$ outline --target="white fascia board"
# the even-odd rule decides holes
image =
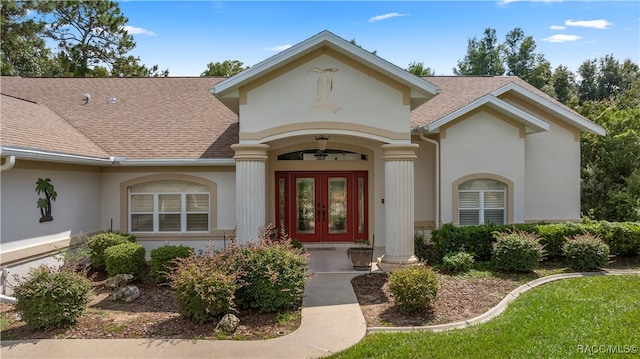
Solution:
[[[484,96],[479,98],[465,106],[423,127],[429,132],[436,132],[444,125],[482,106],[488,105],[490,107],[498,111],[508,115],[515,120],[523,124],[535,132],[549,131],[549,124],[544,121],[521,110],[514,106],[509,104],[490,94]]]
[[[18,159],[34,160],[39,161],[98,166],[139,166],[143,167],[162,166],[208,166],[212,167],[219,166],[235,166],[235,161],[231,158],[223,158],[203,159],[199,158],[189,159],[127,159],[123,157],[114,157],[104,158],[85,156],[63,153],[7,146],[1,146],[0,151],[1,156],[14,156]]]
[[[512,82],[490,93],[496,97],[510,91],[514,91],[532,101],[551,112],[557,114],[560,119],[584,131],[603,136],[606,135],[606,130],[595,123],[571,111],[548,100],[515,83]]]
[[[345,40],[326,30],[285,50],[263,61],[236,75],[217,84],[210,91],[213,95],[222,96],[228,95],[229,91],[238,87],[285,63],[289,60],[298,58],[316,49],[326,45],[348,56],[355,57],[400,82],[405,84],[413,89],[417,89],[432,96],[439,92],[437,86],[431,83],[426,80],[414,75],[383,59]]]
[[[46,162],[54,162],[74,164],[78,164],[100,166],[110,166],[113,162],[113,158],[105,158],[86,156],[64,153],[32,149],[7,146],[2,146],[0,149],[3,156],[14,156],[18,159],[36,160]]]
[[[116,158],[114,162],[114,166],[140,166],[144,167],[157,166],[209,166],[213,167],[218,166],[235,166],[235,161],[231,158],[199,159],[201,158],[195,159],[120,159]]]

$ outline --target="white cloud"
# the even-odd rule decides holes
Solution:
[[[150,36],[156,36],[157,34],[152,31],[143,28],[131,26],[126,25],[128,26],[124,26],[124,29],[131,35],[138,35],[138,34]]]
[[[612,25],[614,25],[613,24],[603,19],[600,19],[596,20],[583,20],[579,21],[567,20],[565,21],[565,25],[570,26],[590,28],[601,29],[606,29]]]
[[[267,49],[269,50],[278,52],[283,51],[293,46],[294,45],[287,44],[283,44],[285,45],[278,45]]]
[[[562,43],[567,42],[576,41],[582,38],[581,36],[576,35],[556,34],[542,40],[544,41],[554,43]]]
[[[551,25],[550,28],[552,30],[563,30],[567,28],[566,26],[558,25]]]
[[[367,21],[370,22],[375,22],[388,19],[390,18],[397,17],[406,16],[406,14],[396,13],[398,12],[391,12],[393,13],[389,13],[372,17]]]

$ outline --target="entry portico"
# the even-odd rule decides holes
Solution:
[[[392,264],[408,264],[416,262],[413,245],[414,229],[414,162],[418,145],[411,142],[410,112],[437,94],[437,87],[328,32],[323,32],[215,86],[211,92],[239,116],[239,143],[232,146],[236,163],[236,218],[238,239],[257,238],[259,229],[268,223],[274,223],[302,241],[339,241],[352,242],[359,239],[371,240],[375,234],[377,243],[386,247],[382,262]]]

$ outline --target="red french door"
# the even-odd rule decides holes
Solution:
[[[276,172],[276,217],[279,228],[284,228],[291,238],[305,242],[346,241],[353,241],[357,239],[367,239],[367,172]]]

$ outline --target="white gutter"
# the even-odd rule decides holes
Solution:
[[[436,141],[428,138],[424,136],[424,128],[420,128],[418,133],[422,140],[432,144],[435,146],[435,153],[436,163],[435,167],[436,175],[436,195],[435,202],[436,200],[435,213],[435,228],[440,228],[440,167],[440,144]]]
[[[116,157],[114,161],[114,165],[125,166],[235,166],[235,162],[233,158],[225,159],[227,158],[219,159],[120,159]]]
[[[23,159],[77,164],[99,166],[235,166],[235,162],[232,158],[214,159],[127,159],[123,157],[117,157],[111,156],[107,158],[92,157],[61,153],[51,152],[20,148],[2,147],[0,150],[3,155],[9,156],[6,165],[11,161],[15,164],[15,157]],[[4,164],[1,169],[5,171]]]
[[[8,171],[9,170],[13,168],[15,164],[15,156],[11,155],[11,156],[6,157],[5,163],[0,166],[0,172]]]

